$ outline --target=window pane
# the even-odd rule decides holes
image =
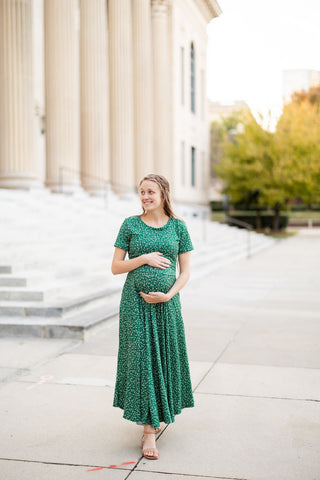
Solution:
[[[191,110],[194,114],[195,112],[195,56],[194,47],[193,43],[191,43],[190,54],[190,82],[191,102]]]
[[[195,186],[195,180],[196,182],[195,173],[195,147],[191,147],[191,185],[194,186]]]
[[[184,69],[184,47],[181,47],[180,55],[181,57],[181,73],[180,71],[181,77],[181,104],[184,105],[185,92],[184,89],[185,76]]]
[[[182,185],[185,185],[185,143],[183,140],[181,143],[181,181]]]

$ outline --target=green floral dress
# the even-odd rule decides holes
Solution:
[[[185,222],[172,216],[163,227],[157,228],[149,226],[137,215],[125,219],[121,226],[114,245],[128,252],[130,259],[145,254],[158,251],[171,260],[171,265],[164,270],[146,264],[128,273],[123,289],[120,306],[119,341],[117,372],[113,406],[123,408],[125,419],[158,427],[160,422],[172,423],[183,408],[194,406],[184,329],[179,292],[167,302],[149,304],[139,294],[140,290],[145,293],[160,291],[166,293],[176,281],[176,267],[178,255],[194,249]]]

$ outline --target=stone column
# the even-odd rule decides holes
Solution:
[[[150,0],[134,0],[132,4],[133,8],[132,12],[133,28],[133,58],[134,80],[134,115],[135,127],[134,131],[135,135],[135,180],[137,184],[143,176],[154,171],[153,157],[153,115],[152,52],[151,15]]]
[[[59,175],[63,166],[63,190],[72,192],[79,189],[80,153],[80,143],[79,96],[79,13],[77,0],[45,0],[44,6],[45,22],[45,71],[46,93],[46,141],[47,175],[46,184],[54,191],[59,191]]]
[[[35,132],[32,50],[32,5],[30,0],[0,0],[0,187],[15,188],[27,188],[40,185],[37,159],[33,152]]]
[[[172,177],[172,162],[171,139],[171,117],[172,113],[171,104],[171,79],[170,56],[169,7],[168,0],[151,0],[152,12],[152,38],[153,60],[154,121],[154,164],[156,172],[164,175],[170,180]]]
[[[109,160],[109,143],[108,76],[107,23],[106,0],[80,0],[80,77],[81,119],[81,162],[83,174],[82,179],[82,184],[87,190],[99,193],[110,179]]]
[[[132,58],[132,29],[131,0],[108,0],[109,38],[110,112],[111,169],[111,177],[114,190],[119,193],[123,192],[132,191],[135,185],[134,164],[134,144],[133,121],[133,81]]]

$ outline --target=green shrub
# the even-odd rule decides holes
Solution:
[[[257,216],[255,215],[246,215],[236,214],[238,215],[234,215],[231,217],[249,224],[255,229],[257,228]],[[261,218],[261,228],[264,229],[271,229],[273,228],[274,220],[274,215],[262,214],[260,218]],[[279,229],[281,230],[285,229],[288,225],[289,220],[289,216],[287,215],[280,215],[279,222]],[[230,224],[232,225],[231,221]]]
[[[211,211],[224,211],[224,209],[222,201],[211,201],[210,203]]]
[[[257,205],[252,204],[250,205],[240,204],[234,204],[233,207],[236,210],[241,211],[252,211],[256,212],[257,210]],[[261,206],[260,209],[260,211],[266,211],[269,209],[268,206]]]

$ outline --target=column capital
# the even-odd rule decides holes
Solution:
[[[169,3],[170,5],[170,0],[151,0],[152,16],[162,16],[167,15],[168,11]]]

